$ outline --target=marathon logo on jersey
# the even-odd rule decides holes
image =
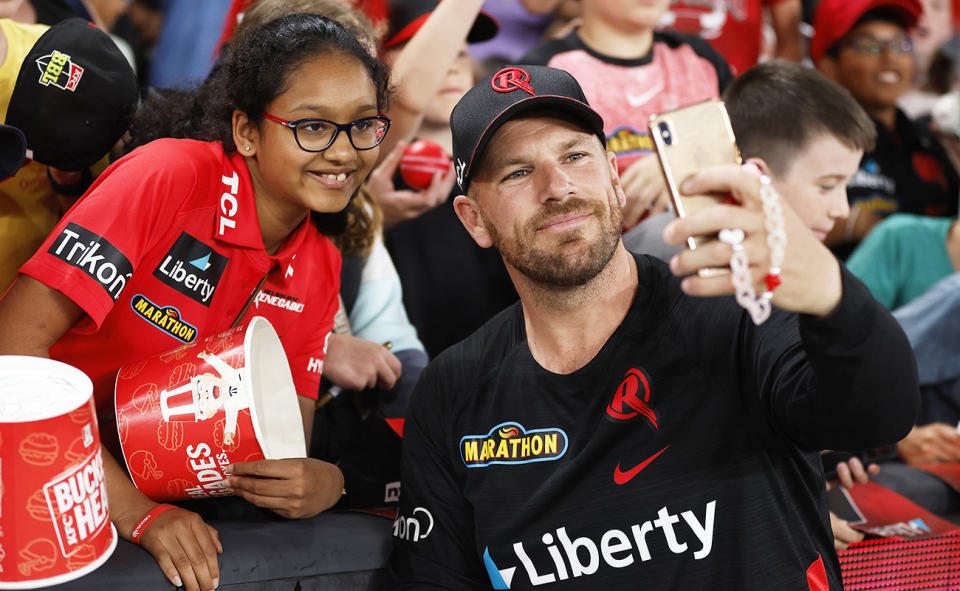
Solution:
[[[218,253],[209,246],[187,233],[183,231],[152,274],[163,283],[203,305],[209,307],[215,290],[227,265],[229,258]]]
[[[613,134],[607,137],[607,149],[613,152],[619,156],[634,153],[652,153],[655,149],[653,141],[649,134],[638,132],[628,127],[623,127],[615,130]]]
[[[136,294],[131,300],[131,307],[139,316],[158,329],[183,343],[191,343],[196,339],[197,331],[196,327],[184,321],[178,309],[172,306],[158,306],[141,294]]]
[[[506,422],[493,427],[486,435],[467,435],[460,440],[460,452],[462,460],[468,468],[480,468],[498,464],[507,465],[557,460],[567,452],[568,438],[564,431],[558,428],[535,429],[528,431],[517,422]]]
[[[72,62],[70,55],[54,50],[50,54],[37,58],[36,63],[41,73],[39,83],[44,86],[52,85],[64,90],[75,91],[84,72],[84,68]]]
[[[609,569],[621,569],[653,560],[668,550],[673,554],[683,554],[690,552],[695,560],[705,559],[712,551],[716,505],[716,499],[706,503],[702,522],[694,511],[688,510],[677,515],[664,506],[657,513],[656,518],[619,529],[610,529],[594,537],[587,536],[572,538],[566,527],[560,527],[525,542],[512,543],[512,556],[495,562],[488,546],[484,551],[483,561],[494,590],[510,589],[520,567],[531,587],[590,576]]]
[[[82,270],[101,285],[115,302],[134,271],[127,257],[103,237],[71,222],[67,225],[49,248],[48,253],[68,264]]]
[[[260,303],[264,303],[276,307],[292,311],[298,313],[302,313],[305,306],[304,302],[300,302],[298,298],[267,289],[262,289],[258,294],[254,303],[258,308]]]

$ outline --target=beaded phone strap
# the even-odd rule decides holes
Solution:
[[[766,290],[758,297],[756,293],[749,260],[743,247],[745,232],[739,228],[720,230],[719,240],[731,245],[733,251],[730,262],[731,277],[735,290],[735,296],[737,303],[748,312],[755,325],[761,325],[771,315],[773,291],[781,284],[780,276],[787,240],[783,212],[778,195],[768,176],[762,174],[760,194],[765,218],[764,223],[767,234],[766,240],[770,253],[770,268],[764,279]]]

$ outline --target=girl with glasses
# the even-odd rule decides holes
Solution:
[[[157,512],[155,502],[136,489],[117,460],[116,429],[112,429],[112,388],[117,369],[171,350],[184,343],[134,311],[132,297],[144,298],[197,329],[190,343],[260,315],[269,320],[281,338],[294,379],[308,441],[326,344],[338,305],[340,256],[322,232],[343,226],[347,208],[376,161],[390,121],[379,115],[387,107],[388,71],[355,36],[337,22],[318,15],[296,14],[274,20],[244,35],[219,62],[220,73],[194,93],[166,104],[168,116],[184,122],[184,139],[161,139],[140,147],[112,165],[69,212],[30,261],[0,303],[0,353],[51,357],[80,368],[91,377],[101,420],[105,472],[113,524],[126,540],[145,515],[156,515],[139,539],[172,583],[192,591],[214,589],[220,581],[216,555],[222,551],[217,532],[194,513],[178,508]],[[288,518],[310,517],[334,505],[344,490],[342,473],[336,466],[312,458],[233,463],[222,488]],[[273,118],[295,124],[278,125]]]

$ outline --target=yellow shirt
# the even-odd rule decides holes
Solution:
[[[60,216],[60,207],[56,194],[46,179],[46,166],[30,160],[15,176],[0,183],[0,293],[4,292],[15,277],[18,269],[37,249],[55,225]],[[8,105],[22,64],[27,54],[42,34],[48,29],[47,25],[18,23],[9,19],[0,19],[0,31],[5,36],[7,46],[6,57],[0,67],[0,122],[5,120]]]

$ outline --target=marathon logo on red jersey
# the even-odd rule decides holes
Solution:
[[[716,499],[706,503],[702,522],[694,511],[688,510],[677,515],[664,506],[657,513],[656,518],[617,529],[611,529],[592,537],[572,537],[565,526],[547,532],[526,542],[512,543],[512,557],[495,561],[488,546],[484,551],[483,561],[494,590],[510,589],[519,568],[523,569],[530,586],[539,586],[593,575],[609,569],[620,569],[657,559],[667,551],[673,554],[684,554],[690,551],[695,560],[705,559],[712,550],[716,505]]]
[[[129,260],[122,252],[103,237],[71,222],[66,226],[55,240],[47,252],[62,261],[81,270],[100,284],[115,301],[119,298],[120,294],[133,272],[133,268]]]
[[[141,294],[136,294],[131,300],[131,306],[138,315],[153,326],[183,343],[191,343],[196,339],[197,329],[192,325],[184,321],[178,309],[172,306],[158,306]]]
[[[39,83],[44,86],[52,85],[64,90],[75,91],[84,72],[84,68],[72,62],[70,55],[54,50],[50,53],[35,60],[41,73]]]
[[[170,287],[199,303],[209,307],[216,288],[230,258],[218,253],[211,247],[183,231],[152,275]]]
[[[556,460],[563,456],[567,449],[568,439],[564,431],[558,428],[535,429],[528,431],[517,422],[506,422],[493,427],[486,435],[467,435],[460,440],[460,452],[462,460],[468,468],[480,468],[498,464],[522,464]]]

